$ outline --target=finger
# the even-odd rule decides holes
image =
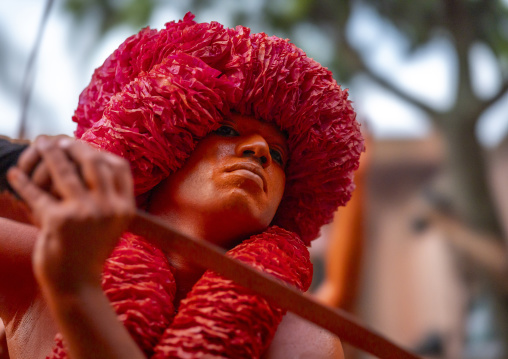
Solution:
[[[17,165],[19,169],[23,171],[29,176],[36,166],[41,160],[41,156],[35,146],[33,144],[23,151],[18,160]]]
[[[85,163],[83,167],[83,176],[87,182],[100,193],[106,197],[110,197],[116,194],[116,189],[114,179],[114,171],[104,160],[100,158],[96,158],[95,160],[91,161]]]
[[[125,196],[133,196],[134,192],[134,187],[132,175],[129,163],[122,158],[112,155],[111,156],[110,162],[114,169],[114,173],[115,187],[118,193],[119,194]]]
[[[73,198],[81,196],[85,193],[86,190],[80,176],[77,164],[72,161],[64,150],[58,147],[57,143],[37,142],[36,147],[43,159],[49,171],[53,185],[57,192],[63,197]]]
[[[116,192],[115,194],[133,196],[133,185],[132,176],[128,162],[122,158],[113,154],[99,150],[85,143],[75,142],[71,144],[66,141],[61,141],[62,147],[67,147],[70,157],[83,164],[82,171],[83,176],[90,188],[96,188],[105,193]]]
[[[51,188],[51,184],[52,184],[50,173],[46,163],[42,162],[40,162],[35,168],[32,172],[31,177],[32,182],[36,185],[42,189],[47,191]]]
[[[19,196],[28,204],[33,211],[37,213],[41,210],[45,208],[47,204],[55,201],[52,197],[32,183],[27,175],[20,169],[16,167],[11,167],[7,174],[7,178],[10,184],[14,189]]]
[[[33,171],[31,177],[32,182],[37,186],[43,190],[48,192],[56,198],[61,197],[59,193],[53,185],[53,184],[49,170],[47,166],[44,162],[40,162]]]
[[[115,190],[113,169],[109,165],[107,159],[107,153],[102,153],[93,147],[87,144],[75,141],[71,142],[66,140],[59,142],[60,148],[65,148],[69,156],[74,162],[79,164],[83,180],[89,189],[94,190],[105,196],[114,194]]]
[[[70,138],[66,135],[60,135],[51,137],[44,135],[39,135],[32,144],[32,145],[25,149],[19,158],[17,164],[17,166],[27,174],[31,174],[41,160],[40,154],[35,145],[35,144],[40,142],[45,143],[54,143],[64,138]]]

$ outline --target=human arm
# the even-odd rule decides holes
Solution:
[[[340,208],[336,212],[328,234],[328,246],[324,256],[325,266],[325,273],[323,281],[316,291],[315,296],[319,301],[327,305],[340,308],[349,311],[353,310],[357,297],[364,246],[365,224],[365,211],[366,179],[370,158],[364,153],[361,158],[359,169],[355,173],[354,181],[356,188],[346,206]]]
[[[101,357],[106,358],[143,358],[144,356],[116,316],[100,285],[102,266],[134,212],[134,203],[129,165],[115,156],[99,152],[82,143],[65,140],[56,143],[41,139],[35,142],[35,147],[48,168],[54,189],[54,194],[35,185],[26,172],[17,167],[9,171],[9,181],[18,194],[29,204],[41,229],[33,253],[33,266],[35,275],[54,318],[66,342],[71,358]]]
[[[351,311],[355,304],[360,275],[364,242],[364,223],[363,188],[357,188],[347,206],[338,210],[335,214],[329,233],[329,242],[325,255],[325,276],[321,284],[314,295],[322,303],[333,307],[337,307],[346,310]]]

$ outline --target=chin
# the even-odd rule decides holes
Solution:
[[[215,218],[216,223],[223,228],[227,228],[227,230],[235,233],[235,237],[239,239],[245,239],[251,235],[264,231],[270,224],[275,214],[276,209],[271,211],[266,210],[266,203],[260,203],[247,192],[240,189],[235,189],[225,198],[217,199],[216,208],[219,210]]]
[[[235,188],[228,193],[222,200],[223,204],[222,208],[229,211],[235,211],[247,217],[259,218],[260,221],[269,223],[275,214],[276,208],[274,210],[270,208],[270,204],[266,199],[267,195],[263,192],[257,192],[253,193],[250,189],[240,188]]]

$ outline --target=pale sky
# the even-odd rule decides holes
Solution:
[[[40,133],[63,133],[72,134],[75,126],[70,119],[77,104],[79,94],[88,82],[94,69],[128,36],[136,32],[130,28],[115,29],[91,51],[89,46],[93,38],[86,27],[73,34],[69,17],[63,16],[55,5],[46,28],[37,61],[37,69],[29,119],[29,137],[33,138]],[[404,43],[395,30],[388,28],[369,11],[357,11],[347,32],[361,51],[369,51],[369,63],[382,74],[394,80],[409,92],[422,97],[428,104],[440,109],[446,108],[451,102],[454,68],[453,59],[444,42],[432,43],[408,59],[404,57]],[[369,126],[376,137],[420,137],[428,133],[430,126],[424,114],[401,102],[366,79],[358,79],[350,84],[350,93],[360,118],[368,120]],[[29,52],[34,42],[45,1],[35,0],[0,1],[0,29],[8,41],[18,45],[19,54],[7,53],[7,69],[14,81],[21,84]],[[499,142],[508,128],[508,102],[486,114],[480,124],[478,134],[484,144],[493,145]],[[473,76],[477,90],[487,98],[500,84],[499,76],[486,65],[492,58],[485,48],[478,47],[471,53],[477,66]],[[0,86],[0,104],[2,111],[0,122],[0,134],[15,137],[20,117],[20,94],[13,91],[6,93],[4,86]],[[176,10],[172,4],[156,12],[149,25],[156,28],[161,28],[166,21],[177,20],[187,12],[182,8]],[[302,37],[298,43],[309,55],[318,54],[325,63],[328,55],[322,42],[315,35],[311,41]],[[197,21],[217,20],[231,26],[227,15],[208,12],[197,14]],[[256,1],[247,2],[255,12]],[[237,1],[228,1],[229,6],[239,6]],[[306,28],[301,32],[312,33],[312,29]],[[42,123],[42,118],[48,118],[52,119]],[[47,115],[40,115],[36,108]]]

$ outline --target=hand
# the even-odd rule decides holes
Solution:
[[[24,150],[18,160],[17,165],[22,171],[28,174],[34,184],[44,190],[56,194],[56,190],[52,185],[50,174],[47,165],[44,161],[41,161],[41,156],[35,144],[40,141],[47,141],[47,145],[55,145],[62,140],[67,139],[72,141],[73,139],[66,135],[49,136],[45,135],[42,135],[37,137],[34,144]]]
[[[33,264],[35,276],[43,288],[65,292],[76,291],[84,284],[100,285],[100,276],[104,262],[112,251],[120,235],[126,228],[135,211],[132,179],[128,162],[112,154],[99,151],[84,143],[67,138],[56,138],[39,137],[20,159],[20,164],[9,171],[8,176],[10,184],[32,209],[35,219],[41,230],[33,252]]]

